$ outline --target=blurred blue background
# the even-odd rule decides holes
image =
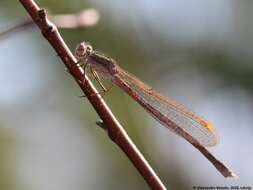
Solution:
[[[253,153],[252,125],[253,121],[253,48],[252,1],[220,0],[206,1],[188,0],[150,1],[152,0],[126,1],[103,0],[83,1],[79,0],[71,1],[64,0],[54,1],[41,0],[36,2],[41,6],[49,9],[51,14],[75,13],[88,8],[93,8],[99,12],[100,21],[93,27],[74,29],[61,29],[60,31],[67,44],[74,51],[76,44],[84,40],[90,42],[93,47],[114,58],[120,66],[137,76],[163,94],[184,104],[216,125],[220,138],[219,144],[209,150],[232,168],[240,178],[236,180],[224,179],[206,159],[188,143],[163,127],[153,119],[136,103],[117,87],[113,88],[104,98],[125,129],[157,173],[168,189],[193,189],[193,186],[228,186],[235,185],[252,187],[253,171],[252,157]],[[99,118],[87,100],[78,98],[82,93],[69,74],[64,70],[64,66],[36,26],[16,33],[0,40],[0,167],[0,189],[30,190],[133,189],[150,189],[123,153],[108,138],[104,131],[94,125]],[[0,5],[0,31],[4,31],[29,17],[18,1],[1,0]]]

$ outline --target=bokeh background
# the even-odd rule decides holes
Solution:
[[[157,173],[168,189],[193,189],[193,186],[244,186],[252,188],[253,170],[253,141],[252,137],[253,131],[253,48],[252,1],[220,0],[205,1],[191,0],[156,0],[123,1],[109,0],[71,1],[63,0],[55,1],[37,0],[38,5],[49,9],[51,14],[75,13],[90,8],[95,9],[99,15],[99,21],[95,26],[75,29],[61,29],[60,31],[67,44],[74,51],[76,44],[84,40],[89,42],[97,49],[114,58],[120,66],[139,77],[162,93],[186,105],[215,124],[219,133],[220,141],[218,145],[210,149],[212,153],[231,167],[240,178],[236,180],[224,179],[206,159],[188,143],[164,128],[147,114],[139,105],[115,86],[104,98],[125,129]],[[82,93],[70,75],[64,70],[64,66],[51,47],[36,27],[31,27],[0,39],[0,190],[33,190],[134,189],[150,189],[123,153],[108,138],[104,131],[94,124],[99,118],[87,100],[79,97]],[[17,0],[0,0],[0,32],[18,24],[29,17]]]

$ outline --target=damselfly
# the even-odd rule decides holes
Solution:
[[[218,140],[216,131],[213,125],[189,110],[184,106],[169,99],[170,98],[165,97],[158,93],[139,79],[125,71],[119,66],[118,66],[114,60],[98,53],[92,49],[92,47],[84,42],[81,42],[76,49],[75,53],[79,63],[83,66],[85,71],[89,67],[93,75],[99,82],[104,90],[105,90],[98,77],[100,75],[111,80],[111,82],[119,87],[123,90],[143,107],[146,111],[163,125],[185,139],[191,143],[199,144],[206,147],[213,146],[217,143]]]

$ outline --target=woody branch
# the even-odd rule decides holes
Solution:
[[[71,74],[87,97],[90,102],[100,117],[103,122],[98,124],[108,132],[109,136],[114,143],[118,145],[121,149],[128,157],[131,161],[135,167],[143,177],[152,189],[158,190],[162,190],[166,189],[158,177],[155,173],[142,155],[138,150],[125,131],[97,92],[97,91],[89,79],[86,75],[84,75],[83,69],[78,66],[75,58],[69,49],[60,35],[55,25],[51,23],[47,17],[46,13],[44,9],[40,9],[34,1],[30,0],[19,0],[34,21],[40,29],[43,35],[48,41],[57,53]]]

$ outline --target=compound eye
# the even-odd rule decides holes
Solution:
[[[82,43],[78,45],[75,51],[75,55],[78,57],[81,57],[85,55],[86,47],[85,49],[85,44]]]
[[[86,51],[87,55],[90,55],[91,54],[93,50],[92,46],[88,45],[86,45]]]
[[[87,58],[87,56],[88,56],[92,53],[93,49],[92,46],[91,46],[84,42],[80,43],[77,47],[75,51],[75,55],[78,59]]]

